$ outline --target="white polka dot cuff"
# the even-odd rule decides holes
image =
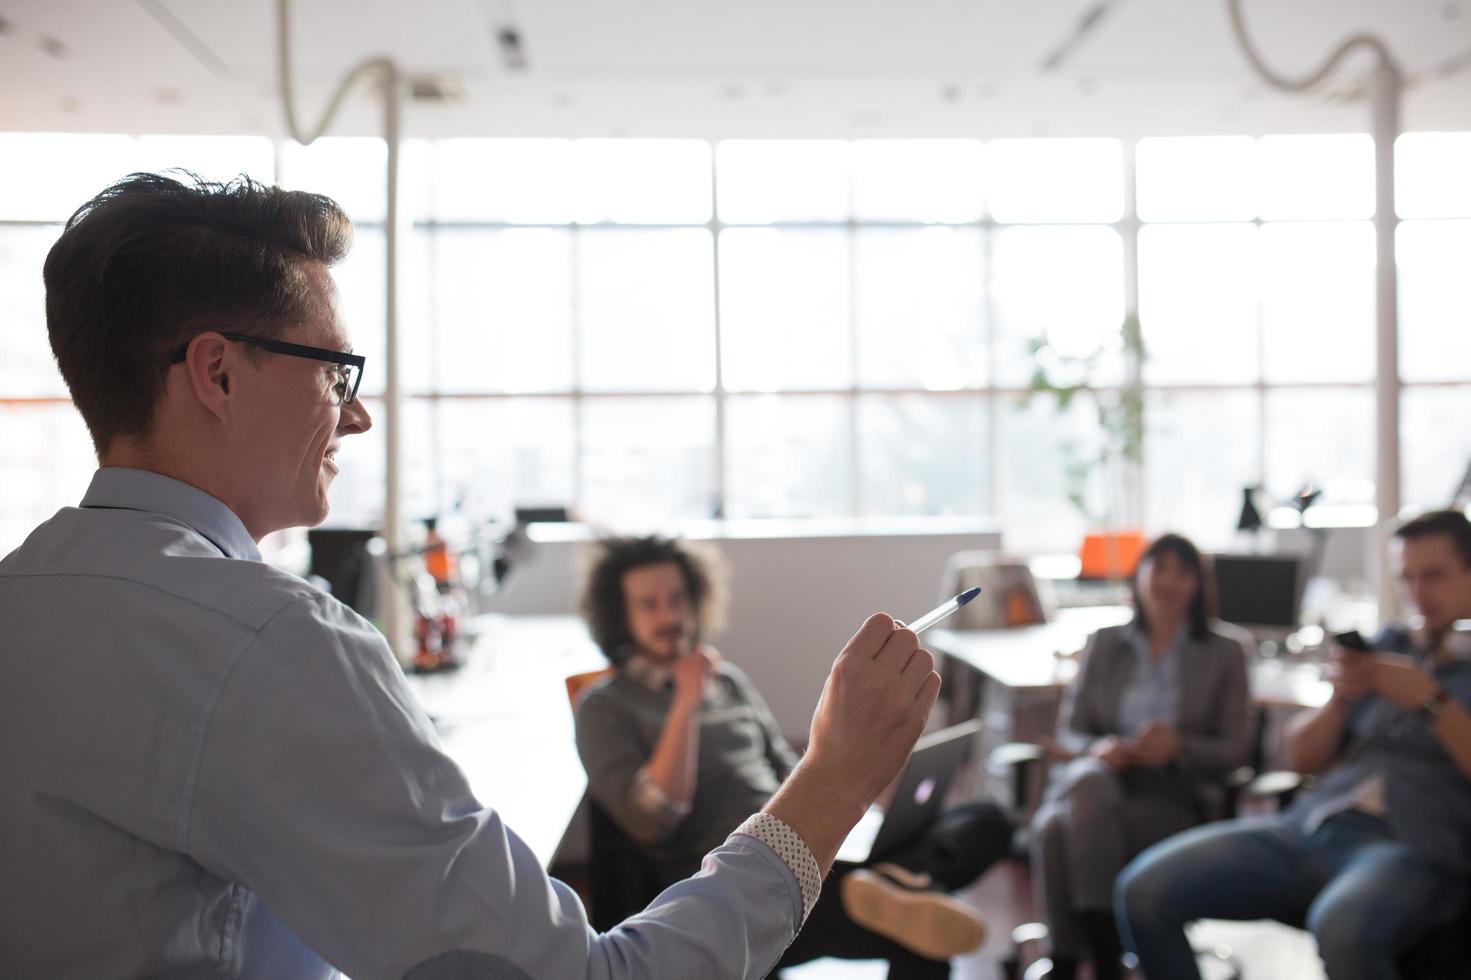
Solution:
[[[802,923],[806,921],[821,892],[822,878],[819,866],[805,842],[786,822],[768,813],[758,811],[741,824],[734,833],[751,836],[770,846],[789,868],[798,882],[803,904]]]

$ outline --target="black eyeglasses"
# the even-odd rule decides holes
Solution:
[[[355,399],[365,362],[365,356],[341,351],[291,343],[236,333],[221,332],[221,336],[231,341],[250,344],[269,352],[333,363],[339,366],[339,381],[334,387],[339,404],[352,403]],[[169,364],[182,363],[186,357],[188,344],[184,343],[169,352]]]

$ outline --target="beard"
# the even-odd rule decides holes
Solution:
[[[669,663],[693,649],[697,645],[696,633],[682,629],[672,629],[655,634],[650,644],[639,644],[640,648],[647,657],[662,663]]]

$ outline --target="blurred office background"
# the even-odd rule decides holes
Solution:
[[[1073,550],[1089,519],[1066,498],[1065,450],[1100,438],[1087,397],[1061,412],[1050,397],[1026,398],[1036,337],[1063,351],[1109,351],[1094,377],[1106,387],[1125,378],[1116,338],[1128,295],[1136,292],[1146,351],[1144,479],[1135,489],[1145,528],[1176,528],[1211,546],[1226,543],[1235,529],[1243,485],[1258,484],[1280,499],[1313,480],[1333,505],[1374,505],[1373,146],[1362,133],[1140,138],[765,140],[416,138],[406,148],[405,187],[414,221],[402,272],[406,513],[508,515],[516,504],[565,504],[591,521],[992,515],[1015,550]],[[132,170],[184,166],[218,179],[240,172],[337,197],[357,220],[357,246],[337,274],[355,346],[369,357],[362,393],[372,409],[383,385],[383,143],[370,137],[327,138],[307,148],[258,136],[0,133],[0,545],[7,550],[61,503],[76,500],[95,462],[51,357],[45,333],[41,263],[70,211],[109,181]],[[1471,132],[1407,133],[1398,142],[1403,481],[1407,506],[1446,504],[1471,452]],[[382,510],[383,428],[351,441],[334,492],[332,523],[370,525]],[[1137,233],[1137,266],[1124,263],[1124,237]]]
[[[410,14],[395,3],[300,2],[296,11],[303,114],[314,114],[332,81],[360,55],[386,47],[450,100],[407,102],[402,194],[411,227],[401,268],[406,516],[508,517],[515,506],[556,504],[601,525],[668,524],[691,519],[981,516],[992,519],[1012,552],[1068,552],[1100,520],[1183,531],[1210,547],[1230,545],[1246,484],[1277,500],[1312,481],[1348,523],[1374,522],[1374,153],[1354,59],[1324,91],[1298,98],[1271,91],[1251,75],[1229,34],[1225,3],[1108,3],[754,4],[737,15],[720,4],[430,3]],[[46,346],[40,266],[63,221],[88,196],[127,171],[182,166],[217,179],[239,173],[335,196],[358,222],[358,245],[338,274],[350,327],[369,364],[363,390],[371,407],[383,384],[384,143],[372,135],[333,136],[304,149],[284,138],[272,83],[272,5],[212,3],[12,3],[0,11],[0,551],[84,487],[95,461]],[[1397,2],[1248,4],[1262,48],[1285,68],[1305,71],[1354,28],[1380,32],[1410,74],[1397,159],[1403,502],[1412,508],[1446,504],[1471,456],[1471,76],[1471,6]],[[1085,507],[1070,502],[1066,465],[1103,439],[1088,397],[1059,412],[1052,397],[1025,399],[1037,356],[1101,354],[1088,379],[1106,389],[1129,376],[1118,326],[1136,307],[1146,349],[1143,478],[1117,483],[1104,466],[1084,475]],[[331,522],[372,527],[382,508],[383,428],[349,443]],[[359,95],[338,129],[373,133],[376,109]]]

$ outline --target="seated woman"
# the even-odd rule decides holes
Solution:
[[[1055,765],[1043,803],[1033,819],[1031,843],[1034,889],[1050,932],[1052,978],[1073,978],[1086,945],[1098,980],[1120,977],[1120,945],[1111,906],[1114,880],[1129,859],[1149,845],[1207,819],[1221,780],[1245,762],[1249,749],[1249,710],[1245,653],[1241,642],[1213,621],[1214,585],[1210,570],[1191,541],[1173,534],[1160,537],[1141,555],[1132,582],[1134,617],[1129,624],[1097,631],[1084,650],[1080,676],[1066,696],[1060,713]]]

